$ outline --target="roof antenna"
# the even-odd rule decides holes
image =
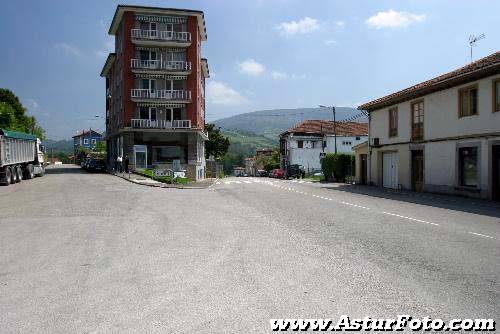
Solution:
[[[470,49],[471,63],[473,62],[473,47],[477,46],[476,43],[480,40],[484,39],[485,38],[485,34],[483,33],[477,36],[473,35],[470,35],[469,40]]]

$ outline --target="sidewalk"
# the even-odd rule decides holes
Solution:
[[[205,189],[209,187],[214,184],[217,179],[206,179],[202,181],[190,183],[191,184],[168,184],[154,180],[150,178],[140,175],[132,173],[128,174],[124,173],[117,173],[115,174],[111,174],[133,183],[146,186],[164,188],[189,189]]]

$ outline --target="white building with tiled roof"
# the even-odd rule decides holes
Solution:
[[[316,120],[307,120],[295,127],[288,130],[280,135],[281,168],[285,169],[290,165],[301,165],[308,174],[317,171],[321,171],[321,156],[330,153],[353,153],[352,147],[362,142],[367,140],[368,132],[368,126],[366,123],[350,122],[336,122],[336,127],[334,121]]]
[[[500,51],[466,66],[403,90],[361,105],[359,109],[368,111],[370,135],[369,142],[367,178],[369,183],[391,188],[456,194],[500,200]]]

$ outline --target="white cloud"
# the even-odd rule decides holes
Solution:
[[[338,44],[338,42],[334,40],[326,40],[325,39],[324,44],[328,46],[333,46]]]
[[[281,72],[277,71],[272,71],[271,73],[271,77],[276,80],[285,79],[287,77],[286,73]]]
[[[344,28],[345,26],[345,22],[343,21],[337,21],[336,20],[335,25],[340,28]]]
[[[278,25],[278,29],[284,34],[290,35],[297,34],[302,34],[309,33],[315,31],[319,29],[319,25],[318,20],[308,17],[306,17],[299,21],[282,22]]]
[[[415,14],[407,12],[398,12],[391,9],[387,11],[383,12],[378,12],[376,15],[372,16],[366,20],[366,24],[371,27],[376,29],[389,28],[402,28],[407,27],[412,24],[424,21],[426,18],[426,14]]]
[[[115,48],[114,44],[114,40],[115,39],[111,38],[106,41],[106,42],[103,49],[98,50],[94,50],[94,54],[99,57],[107,57],[109,53],[114,52]]]
[[[36,110],[39,109],[40,106],[38,102],[35,100],[31,98],[28,98],[24,100],[26,105],[27,105],[27,108],[30,109]]]
[[[246,103],[247,99],[238,92],[222,82],[210,80],[207,86],[207,96],[210,102],[215,104],[226,105],[240,105]]]
[[[240,63],[239,64],[239,68],[240,72],[244,73],[249,75],[256,76],[260,75],[264,73],[265,69],[264,65],[261,64],[257,62],[253,59],[249,59]]]
[[[55,46],[56,48],[64,50],[64,52],[77,56],[81,56],[82,54],[80,50],[80,49],[73,45],[67,43],[61,42],[63,43],[57,43]]]

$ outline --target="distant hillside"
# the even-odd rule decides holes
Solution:
[[[333,116],[330,109],[320,108],[299,108],[297,109],[287,109],[265,110],[241,114],[226,118],[214,121],[215,124],[226,131],[234,130],[245,133],[245,132],[263,136],[277,142],[279,134],[307,119],[333,120]],[[337,120],[344,120],[361,113],[357,109],[345,107],[336,107],[336,116]]]
[[[254,148],[266,148],[273,147],[278,145],[278,140],[274,140],[264,136],[255,134],[256,133],[247,132],[239,130],[226,130],[222,129],[221,131],[225,136],[229,138],[231,144],[238,143],[242,145],[248,145]]]
[[[53,152],[56,153],[61,152],[71,154],[69,153],[73,153],[73,141],[72,139],[68,140],[58,140],[58,141],[50,139],[46,139],[43,143],[45,146],[48,153],[53,149]]]

